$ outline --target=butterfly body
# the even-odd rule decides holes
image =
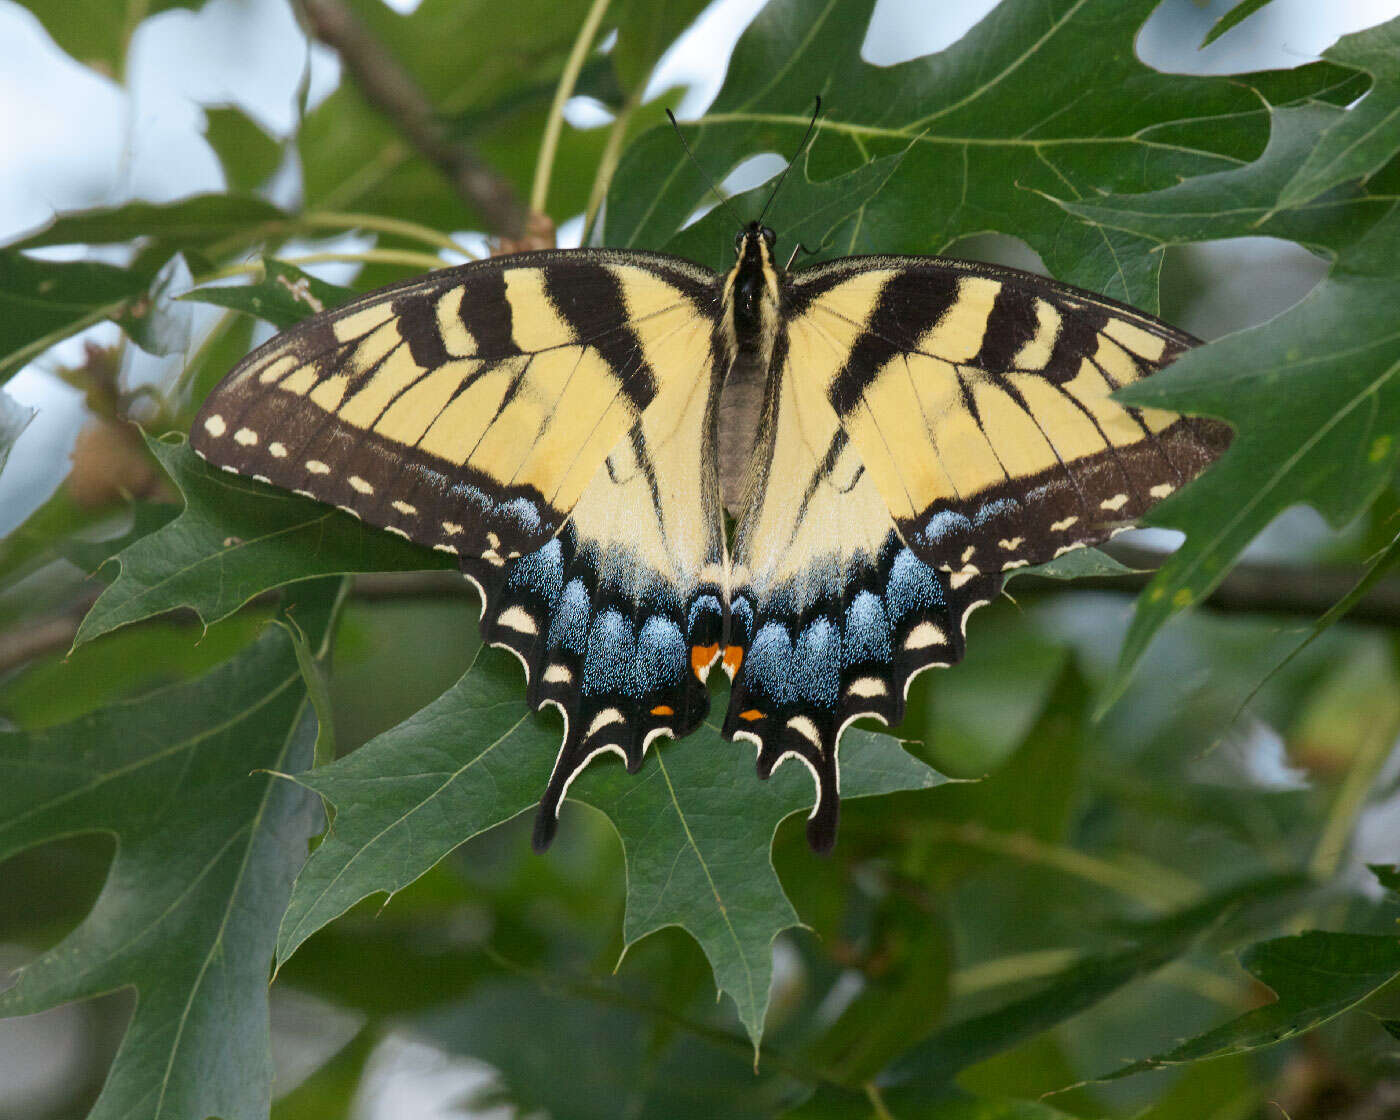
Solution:
[[[341,506],[364,520],[454,556],[482,593],[482,640],[511,650],[525,669],[530,704],[555,706],[565,717],[565,736],[536,818],[535,847],[549,845],[569,783],[599,752],[617,753],[634,772],[654,740],[692,732],[709,712],[708,673],[719,665],[733,681],[723,734],[755,745],[760,777],[791,756],[810,769],[818,789],[807,838],[820,851],[835,842],[839,797],[838,741],[846,725],[863,715],[897,724],[914,675],[961,659],[967,615],[999,593],[1004,572],[1105,538],[1200,471],[1229,439],[1222,425],[1115,405],[1111,390],[1156,370],[1194,341],[1138,311],[1028,274],[938,258],[848,258],[788,273],[773,260],[774,234],[755,221],[739,232],[735,265],[724,276],[664,254],[599,250],[548,251],[475,262],[382,290],[306,321],[251,354],[211,393],[192,430],[195,449],[220,466]]]

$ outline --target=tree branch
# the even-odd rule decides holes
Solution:
[[[1288,615],[1315,620],[1347,594],[1364,573],[1356,566],[1311,567],[1302,565],[1248,562],[1236,565],[1204,605],[1219,612]],[[100,587],[78,598],[63,615],[52,616],[0,633],[0,674],[69,646],[83,616],[100,593]],[[352,596],[362,602],[475,598],[475,590],[456,573],[442,570],[413,573],[369,573],[356,576]],[[1014,585],[1015,597],[1069,591],[1106,591],[1135,595],[1147,582],[1164,555],[1154,550],[1114,543],[1105,549],[1127,566],[1146,570],[1122,577],[1087,577],[1068,582],[1031,576],[1021,577]],[[1400,578],[1392,577],[1377,584],[1347,615],[1345,620],[1400,628]],[[274,590],[254,598],[253,603],[273,603],[278,593]]]
[[[340,0],[299,0],[307,28],[313,36],[337,52],[348,73],[369,103],[390,119],[411,145],[445,174],[459,196],[483,216],[491,232],[512,240],[525,235],[527,212],[509,182],[482,160],[470,146],[451,135],[415,78]]]

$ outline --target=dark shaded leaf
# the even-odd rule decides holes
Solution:
[[[94,831],[112,833],[119,840],[105,889],[87,918],[65,940],[21,971],[15,984],[0,996],[0,1014],[20,1016],[131,985],[138,993],[134,1014],[91,1117],[183,1119],[217,1114],[232,1120],[256,1120],[267,1115],[272,1076],[266,984],[273,933],[294,874],[322,818],[319,806],[299,788],[253,771],[299,769],[310,764],[315,727],[288,634],[275,627],[249,650],[196,682],[108,708],[49,731],[0,734],[0,858],[56,838]],[[320,646],[329,630],[334,589],[307,589],[299,605],[301,620]]]
[[[1354,1006],[1400,974],[1400,937],[1314,931],[1302,934],[1254,944],[1240,954],[1240,962],[1247,971],[1276,994],[1277,1000],[1150,1058],[1140,1060],[1100,1078],[1104,1081],[1167,1066],[1256,1050],[1308,1032]]]
[[[0,251],[0,384],[49,346],[85,326],[118,315],[128,301],[143,295],[151,279],[150,274],[93,262],[59,262],[33,259],[9,249]]]
[[[557,721],[528,711],[513,661],[489,652],[449,691],[415,716],[329,767],[298,778],[337,806],[336,826],[306,865],[290,903],[279,940],[279,960],[285,960],[316,930],[371,893],[393,892],[410,883],[465,839],[536,805],[560,745]],[[745,1028],[757,1044],[769,998],[772,940],[799,922],[773,871],[769,850],[776,825],[789,814],[810,809],[813,794],[807,773],[789,765],[764,784],[755,778],[747,749],[727,742],[708,724],[678,744],[653,751],[641,774],[629,777],[619,766],[595,765],[573,783],[568,794],[605,812],[619,834],[627,863],[628,899],[623,931],[626,946],[665,925],[679,925],[697,939],[714,969],[716,986],[733,997]],[[906,754],[892,738],[852,729],[842,742],[843,799],[932,786],[946,780]]]
[[[179,517],[115,555],[121,572],[85,616],[74,641],[75,647],[121,626],[185,606],[194,610],[206,625],[228,616],[256,595],[282,585],[319,576],[368,571],[408,571],[452,567],[445,558],[385,533],[367,532],[357,519],[319,503],[223,472],[199,459],[183,440],[174,443],[148,437],[146,443],[179,488],[187,504]]]
[[[1380,885],[1400,897],[1400,866],[1392,865],[1368,864],[1368,869],[1372,871]]]
[[[754,1120],[773,1116],[774,1106],[801,1093],[801,1087],[788,1077],[755,1071],[747,1055],[712,1038],[683,1034],[658,1039],[647,1017],[623,1006],[590,1001],[587,993],[524,980],[484,984],[463,1004],[431,1016],[425,1025],[428,1036],[450,1051],[489,1063],[498,1072],[502,1091],[474,1104],[511,1102],[522,1115],[547,1115],[575,1120],[612,1120],[620,1115],[639,1120],[670,1120],[680,1117],[721,1117]]]
[[[279,329],[286,329],[310,315],[346,302],[356,294],[353,290],[323,281],[293,266],[274,259],[265,259],[261,262],[263,274],[251,284],[206,286],[188,292],[179,298],[222,306],[241,311],[268,321]]]
[[[882,1105],[887,1099],[896,1104],[898,1120],[1072,1120],[1072,1115],[1042,1102],[1028,1100],[955,1097],[917,1097],[905,1100],[897,1091],[893,1094],[882,1094]],[[782,1114],[785,1120],[871,1120],[880,1114],[873,1111],[870,1096],[865,1092],[821,1086],[813,1097],[803,1105]]]
[[[10,249],[29,249],[54,245],[123,243],[139,238],[152,238],[175,249],[198,248],[233,236],[254,237],[263,224],[287,219],[286,212],[257,196],[226,193],[211,193],[191,196],[168,203],[133,201],[116,207],[93,209],[58,215],[49,225],[11,245]]]
[[[1012,1047],[1097,1004],[1132,981],[1145,976],[1182,955],[1231,908],[1243,901],[1276,896],[1284,884],[1298,881],[1274,878],[1244,885],[1162,919],[1139,926],[1130,946],[1090,957],[1060,973],[1038,991],[983,1014],[945,1026],[907,1052],[893,1067],[894,1084],[925,1089],[948,1083],[961,1070]]]
[[[205,138],[219,157],[229,189],[238,192],[251,191],[265,183],[277,168],[282,158],[282,145],[266,133],[240,109],[233,107],[205,108],[206,125]]]

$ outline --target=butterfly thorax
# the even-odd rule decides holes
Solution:
[[[718,452],[722,496],[726,508],[736,515],[741,506],[758,438],[769,369],[778,332],[780,287],[784,279],[772,256],[774,232],[752,221],[736,238],[736,263],[723,282],[722,338],[728,353],[719,409]]]

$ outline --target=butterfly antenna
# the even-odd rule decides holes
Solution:
[[[808,144],[812,137],[820,116],[821,106],[821,99],[819,94],[815,99],[815,103],[812,118],[805,135],[774,188],[758,219],[758,225],[762,225],[763,219],[782,187],[788,175]]]
[[[719,202],[731,216],[740,229],[744,229],[744,224],[733,209],[727,197],[720,190],[718,186],[695,156],[678,124],[673,113],[668,107],[665,112],[677,134],[684,151],[709,184]]]

